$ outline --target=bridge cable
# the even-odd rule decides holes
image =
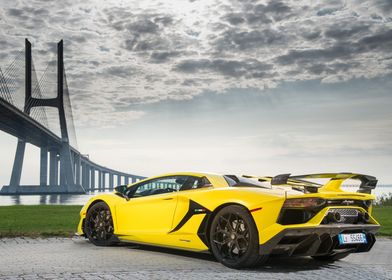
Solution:
[[[76,134],[73,115],[71,102],[69,92],[69,90],[65,68],[63,72],[64,84],[64,108],[65,112],[68,116],[67,126],[70,140],[73,142],[70,144],[76,148],[78,147],[77,142]]]
[[[40,90],[36,73],[34,63],[32,60],[32,79],[31,77],[32,83],[32,98],[34,98],[34,106],[31,108],[33,109],[32,116],[39,122],[46,127],[48,126],[47,123],[47,119],[45,111],[45,108],[42,106],[36,106],[39,105],[39,99],[42,99],[42,96]]]
[[[6,81],[4,77],[3,72],[0,66],[0,85],[1,85],[0,89],[2,100],[5,96],[6,101],[11,104],[14,104],[13,100],[8,88]]]
[[[23,69],[24,67],[23,63],[22,52],[19,52],[19,54],[8,66],[4,72],[4,77],[8,86],[8,89],[12,97],[14,95],[17,100],[15,101],[13,98],[13,105],[14,105],[20,109],[23,108],[22,102],[24,105],[24,97],[23,99],[21,95],[18,99],[18,94],[17,96],[18,91],[22,86],[20,85],[18,88],[16,81],[17,77],[21,75],[21,73],[24,73]],[[24,79],[23,78],[19,79],[19,84],[23,84],[20,82]]]

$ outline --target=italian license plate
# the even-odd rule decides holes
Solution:
[[[347,244],[360,244],[367,243],[366,236],[364,233],[353,233],[351,234],[339,234],[338,237],[340,245]]]

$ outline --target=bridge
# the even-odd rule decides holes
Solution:
[[[144,178],[145,177],[118,171],[98,164],[78,151],[72,110],[63,57],[63,43],[62,39],[57,45],[57,61],[50,61],[41,75],[35,68],[32,56],[31,44],[26,38],[25,43],[25,50],[20,50],[5,68],[0,68],[0,129],[5,132],[18,138],[15,156],[9,185],[1,187],[0,195],[19,194],[38,194],[85,193],[89,191],[102,191],[106,189],[113,189],[114,185],[129,184]],[[20,185],[26,144],[27,142],[40,148],[40,161],[39,168],[40,176],[39,185]]]

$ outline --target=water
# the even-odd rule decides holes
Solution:
[[[91,193],[79,195],[66,194],[52,195],[14,195],[8,196],[0,195],[0,206],[17,205],[84,205],[89,199],[95,195],[100,194],[97,192],[91,192]],[[383,195],[387,195],[392,192],[392,184],[387,186],[383,186],[377,187],[372,193],[376,195],[377,198],[379,198]],[[344,187],[345,190],[350,191],[356,191],[359,187]]]
[[[102,194],[103,192],[97,193],[99,192],[92,192],[87,194],[77,195],[69,194],[47,195],[0,195],[0,206],[19,205],[83,205],[92,197],[98,194]]]

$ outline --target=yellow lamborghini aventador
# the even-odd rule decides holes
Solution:
[[[222,175],[203,173],[173,173],[146,179],[127,186],[117,186],[113,194],[103,194],[93,197],[81,210],[77,233],[86,237],[94,244],[101,246],[109,245],[119,242],[128,242],[155,245],[194,251],[209,251],[224,265],[234,268],[250,267],[262,263],[268,256],[310,256],[319,260],[332,261],[340,259],[351,253],[368,252],[375,243],[375,233],[380,226],[372,216],[372,202],[375,198],[371,193],[378,181],[373,176],[349,173],[317,174],[296,176],[284,174],[273,177]],[[341,189],[342,182],[348,179],[361,181],[357,192],[347,192]],[[323,184],[317,183],[322,179],[329,179]]]

